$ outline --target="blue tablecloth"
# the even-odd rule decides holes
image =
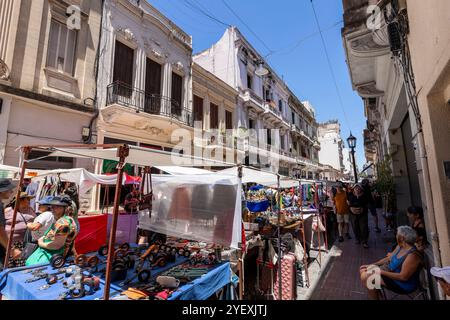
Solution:
[[[262,201],[255,202],[251,201],[247,201],[246,205],[247,205],[248,210],[251,212],[263,212],[267,210],[269,206],[269,202],[268,200],[264,200]]]
[[[216,266],[206,274],[199,278],[198,278],[191,282],[184,285],[179,288],[170,296],[169,300],[205,300],[212,296],[213,294],[232,282],[232,277],[231,270],[229,261]]]
[[[67,289],[63,287],[62,280],[59,281],[46,290],[39,290],[39,288],[46,284],[46,280],[44,279],[30,283],[25,283],[26,280],[32,277],[31,273],[24,273],[24,270],[41,268],[45,266],[47,268],[42,272],[51,273],[57,272],[48,264],[46,265],[37,265],[30,268],[19,268],[7,269],[0,273],[0,293],[10,300],[56,300],[60,294],[67,291]],[[187,261],[188,259],[184,257],[178,257],[174,263],[167,264],[165,267],[152,269],[152,278],[156,277],[163,272]],[[110,294],[111,297],[120,293],[121,292],[139,281],[136,279],[128,285],[121,287],[120,284],[123,280],[111,283]],[[104,289],[104,279],[101,279],[100,290],[96,291],[93,295],[89,295],[77,300],[91,300],[100,299],[103,297]],[[128,270],[128,277],[131,277],[135,274],[133,269]]]

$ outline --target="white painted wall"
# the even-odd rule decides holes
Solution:
[[[352,174],[353,170],[352,160],[351,158],[350,149],[347,148],[343,148],[343,153],[344,171],[345,174]]]
[[[319,135],[318,139],[320,143],[321,149],[319,152],[319,163],[326,164],[331,166],[337,170],[341,171],[341,165],[340,158],[342,150],[339,146],[341,139],[338,133],[328,132],[323,135]]]
[[[19,152],[15,150],[20,146],[25,145],[54,144],[78,144],[82,143],[82,127],[89,125],[91,114],[74,111],[57,107],[46,107],[15,98],[11,102],[9,121],[7,128],[7,145],[3,163],[7,165],[17,166],[19,163]]]
[[[5,164],[4,161],[7,139],[7,131],[9,119],[11,102],[12,99],[9,97],[0,95],[0,99],[2,99],[3,100],[2,105],[2,109],[0,115],[0,164]]]

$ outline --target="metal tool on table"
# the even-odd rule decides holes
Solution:
[[[63,282],[64,287],[69,290],[59,295],[58,300],[63,300],[71,298],[76,299],[84,297],[85,295],[89,295],[94,294],[96,290],[100,289],[100,279],[97,277],[85,276],[82,269],[77,266],[73,274],[68,279]]]
[[[168,276],[176,278],[180,280],[180,282],[189,282],[194,280],[200,277],[209,272],[210,269],[205,267],[206,268],[192,268],[176,267],[162,274],[165,276]]]
[[[34,272],[30,273],[34,276],[33,277],[26,280],[25,279],[25,283],[30,283],[38,281],[46,278],[47,284],[49,281],[55,283],[58,279],[58,275],[62,274],[66,274],[66,277],[68,273],[73,272],[70,270],[74,270],[70,267],[66,268],[62,268],[58,269],[56,273],[52,273],[42,272],[48,268],[34,270]],[[56,279],[55,281],[55,277],[56,275]]]
[[[42,268],[34,269],[29,269],[22,272],[23,274],[27,274],[32,273],[30,274],[41,272],[47,269],[47,267],[40,267]]]
[[[165,250],[166,246],[155,243],[155,244],[150,245],[150,247],[140,256],[138,264],[135,271],[136,274],[130,278],[127,279],[118,285],[123,286],[127,285],[133,281],[138,277],[139,282],[144,283],[148,282],[151,277],[151,271],[150,271],[154,257],[160,250]],[[150,264],[150,266],[146,268],[146,264]]]

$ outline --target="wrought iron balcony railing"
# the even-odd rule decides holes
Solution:
[[[181,107],[177,101],[168,97],[156,94],[150,94],[136,88],[131,87],[126,84],[119,82],[115,82],[107,86],[107,99],[106,104],[108,105],[116,104],[135,110],[137,113],[142,112],[149,114],[157,115],[177,120],[186,125],[193,127],[193,114],[189,109]]]

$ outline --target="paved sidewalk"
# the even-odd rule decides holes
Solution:
[[[342,243],[336,242],[329,254],[329,260],[327,265],[322,272],[321,278],[311,293],[311,300],[367,300],[367,292],[361,284],[359,277],[359,267],[364,264],[372,263],[384,257],[388,251],[390,251],[394,243],[394,236],[393,232],[386,232],[383,228],[381,233],[375,233],[372,218],[370,215],[369,220],[370,230],[369,243],[370,249],[365,249],[360,245],[355,244],[354,239],[346,240]]]

